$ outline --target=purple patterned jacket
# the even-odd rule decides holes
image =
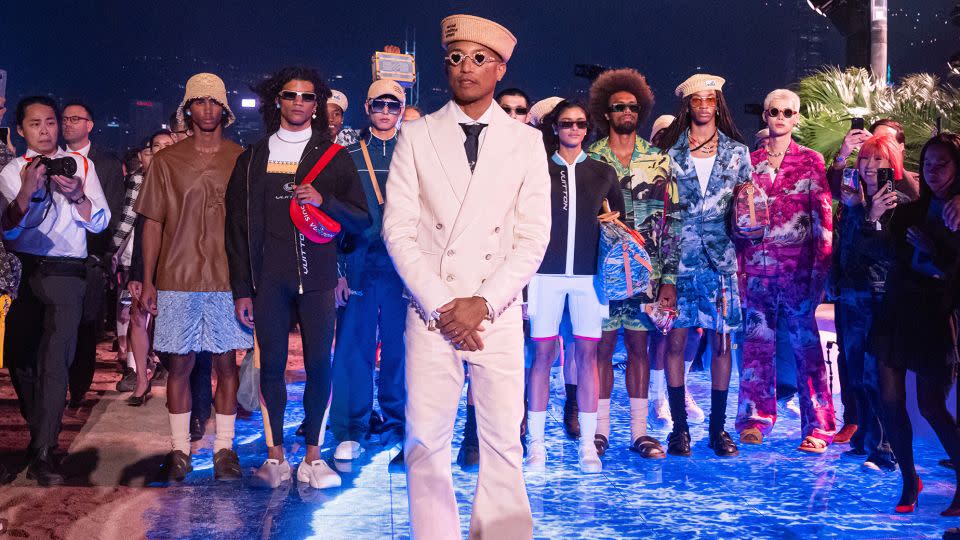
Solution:
[[[767,149],[761,148],[752,153],[753,181],[764,190],[768,198],[770,224],[762,240],[754,243],[747,241],[737,243],[741,274],[749,276],[781,277],[794,281],[799,285],[808,287],[811,299],[819,299],[829,270],[832,247],[832,198],[825,171],[824,161],[820,154],[791,141],[774,180],[771,176],[774,171],[768,162]]]

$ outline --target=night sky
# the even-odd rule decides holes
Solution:
[[[9,72],[7,125],[14,123],[13,107],[17,98],[34,93],[90,100],[102,125],[108,116],[126,117],[133,99],[160,100],[171,112],[181,96],[185,76],[199,70],[223,71],[253,78],[284,65],[303,64],[318,68],[326,77],[342,76],[331,85],[346,92],[353,106],[361,102],[370,79],[370,55],[388,42],[402,46],[405,35],[416,38],[421,104],[431,111],[445,100],[438,22],[448,14],[463,12],[491,18],[511,29],[520,40],[502,86],[520,86],[537,99],[551,95],[574,96],[588,88],[588,81],[573,76],[574,63],[636,68],[647,75],[657,99],[654,115],[674,111],[673,87],[697,70],[717,74],[729,80],[726,89],[743,130],[752,130],[754,120],[742,113],[744,103],[761,101],[766,92],[796,80],[796,51],[800,30],[810,24],[827,24],[822,49],[825,63],[843,64],[843,39],[826,20],[811,13],[802,0],[698,0],[603,2],[485,0],[470,2],[299,1],[242,3],[169,0],[148,3],[110,0],[82,3],[44,2],[42,10],[26,0],[0,1],[0,31],[4,44],[0,67]],[[944,22],[955,0],[890,0],[890,63],[895,77],[922,70],[944,75],[947,56],[960,49],[960,29]],[[135,60],[144,57],[163,57],[164,69],[149,69],[150,63]],[[358,106],[347,113],[348,124],[363,125]],[[252,95],[246,88],[238,88],[240,97]]]

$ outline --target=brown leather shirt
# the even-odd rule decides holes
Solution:
[[[163,230],[156,275],[157,290],[200,292],[226,292],[231,290],[224,240],[225,212],[224,197],[229,179],[242,148],[233,142],[225,140],[216,154],[207,154],[196,151],[192,139],[187,139],[158,153],[153,160],[135,205],[135,211],[147,218],[161,223]]]

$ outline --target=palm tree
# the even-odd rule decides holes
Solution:
[[[850,118],[863,117],[867,126],[880,119],[887,118],[900,122],[904,127],[907,144],[905,161],[908,168],[916,170],[920,148],[935,131],[937,117],[941,118],[943,131],[957,131],[960,127],[960,89],[940,83],[937,76],[929,74],[915,74],[904,77],[897,86],[888,86],[878,83],[864,68],[849,68],[845,70],[825,68],[801,80],[796,87],[801,99],[801,118],[796,135],[797,141],[823,154],[828,160],[837,150],[850,126]]]

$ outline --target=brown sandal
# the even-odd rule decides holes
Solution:
[[[640,454],[642,458],[651,459],[661,459],[667,457],[660,443],[653,437],[644,435],[636,439],[630,449],[630,450]]]
[[[822,454],[826,451],[828,444],[827,442],[811,435],[806,437],[805,437],[798,449],[801,451],[814,454]]]
[[[757,445],[761,444],[763,440],[763,434],[758,428],[747,428],[739,433],[739,441],[744,444]]]

